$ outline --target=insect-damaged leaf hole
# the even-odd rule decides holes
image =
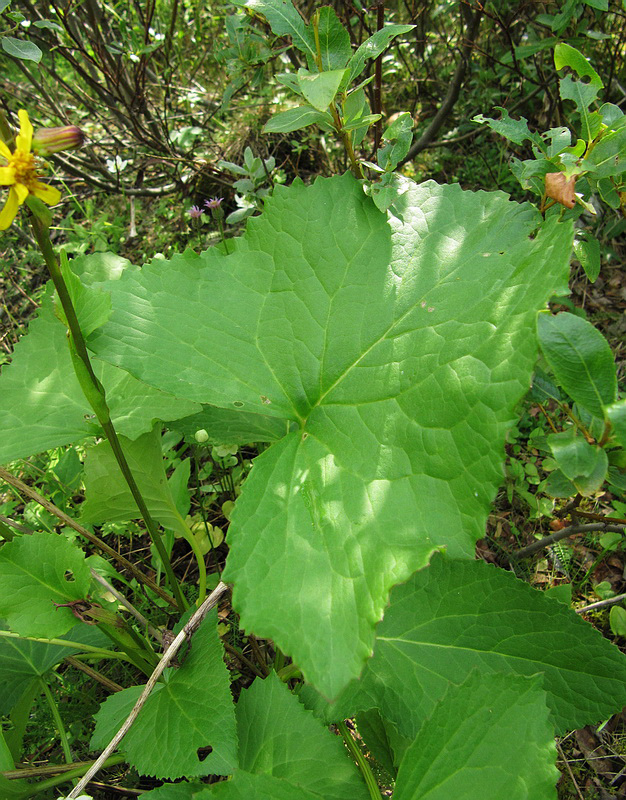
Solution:
[[[75,582],[75,577],[73,571],[69,570],[66,570],[64,574],[64,580],[69,583],[71,582]]]
[[[204,746],[206,747],[201,747],[197,749],[197,755],[199,762],[203,762],[214,749],[210,746]]]
[[[244,403],[241,401],[235,400],[237,401],[233,401],[233,405],[234,407],[239,408],[243,407]]]

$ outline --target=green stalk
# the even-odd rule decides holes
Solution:
[[[111,419],[106,400],[104,388],[94,373],[79,322],[69,293],[50,241],[47,227],[33,214],[32,226],[35,237],[43,255],[65,314],[70,335],[70,350],[78,380],[104,431],[119,466],[161,559],[180,612],[188,608],[166,552],[161,536],[141,494],[127,461]]]
[[[61,774],[35,784],[29,786],[27,790],[22,794],[15,796],[14,800],[28,800],[36,795],[79,777],[83,776],[92,765],[93,761],[79,766],[74,770],[65,772]],[[104,768],[126,762],[125,756],[120,755],[110,756],[103,765]]]
[[[122,653],[80,643],[74,641],[57,638],[50,639],[39,637],[24,636],[11,631],[4,630],[0,630],[0,637],[13,638],[22,640],[38,642],[66,647],[78,650],[82,653],[92,654],[100,658],[108,658],[131,661],[127,653]]]
[[[68,764],[72,763],[72,755],[67,734],[57,706],[47,683],[41,676],[39,679],[40,686],[45,696],[51,711],[55,725],[59,734],[66,763]]]
[[[368,762],[357,743],[356,743],[344,721],[336,723],[337,727],[343,738],[349,750],[361,771],[370,795],[371,800],[382,800],[382,796],[376,780],[372,772]]]

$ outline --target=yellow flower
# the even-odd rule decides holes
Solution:
[[[16,216],[20,205],[24,203],[30,193],[50,205],[54,205],[60,201],[61,193],[56,189],[38,180],[37,165],[34,155],[31,151],[33,132],[33,127],[25,110],[19,110],[18,115],[20,122],[20,131],[16,138],[15,151],[12,153],[5,143],[0,140],[0,159],[6,160],[7,164],[0,167],[0,186],[10,186],[9,195],[3,208],[0,212],[0,231],[8,228]]]

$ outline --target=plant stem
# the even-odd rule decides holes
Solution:
[[[128,654],[88,645],[69,640],[57,638],[49,639],[38,637],[23,636],[12,631],[0,630],[0,637],[9,638],[13,638],[28,641],[40,642],[46,644],[67,647],[85,653],[97,656],[100,658],[108,658],[128,661],[132,661]]]
[[[47,683],[41,676],[39,679],[40,686],[45,696],[52,714],[60,739],[66,763],[68,764],[72,763],[72,756],[66,731],[57,706]]]
[[[91,766],[93,762],[88,762],[73,770],[65,772],[34,785],[29,786],[27,790],[21,795],[15,795],[14,800],[27,800],[34,796],[80,776],[84,775]],[[107,767],[126,762],[125,756],[119,755],[109,757],[102,766]]]
[[[161,559],[180,612],[188,608],[168,557],[160,534],[143,498],[129,466],[112,422],[106,400],[104,388],[94,373],[75,309],[51,244],[47,227],[33,214],[32,225],[34,234],[51,276],[66,318],[70,336],[70,351],[77,356],[73,361],[78,380],[104,431],[119,466]]]
[[[371,770],[370,765],[352,736],[345,722],[342,721],[337,723],[337,727],[343,738],[349,750],[361,771],[372,800],[382,800],[382,796],[376,780]]]

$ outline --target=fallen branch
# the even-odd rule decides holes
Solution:
[[[582,524],[569,526],[537,541],[526,547],[511,553],[509,559],[519,560],[533,554],[538,551],[570,536],[597,531],[624,533],[625,529],[623,525],[619,525],[610,523],[593,523],[589,524]]]

